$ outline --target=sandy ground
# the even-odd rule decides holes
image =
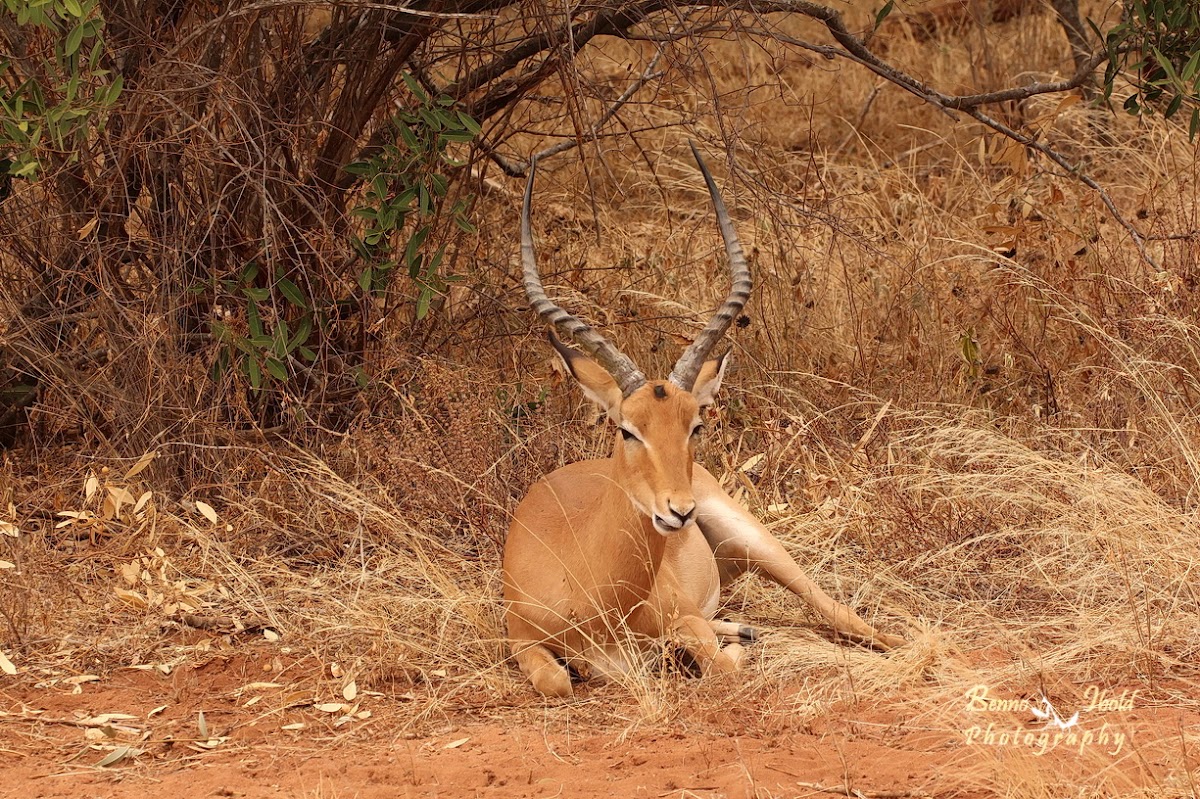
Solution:
[[[1022,784],[1050,780],[1059,787],[1075,785],[1072,795],[1131,793],[1149,787],[1154,795],[1187,796],[1188,771],[1197,767],[1183,751],[1200,730],[1200,717],[1174,708],[1143,706],[1113,718],[1109,731],[1123,730],[1129,737],[1121,752],[1112,755],[1098,741],[1039,754],[1031,746],[967,741],[965,730],[912,722],[893,712],[866,709],[800,725],[779,724],[777,732],[723,718],[629,723],[636,709],[619,689],[584,687],[573,705],[543,704],[521,692],[508,699],[483,696],[458,701],[431,720],[411,723],[432,701],[419,690],[391,693],[348,690],[352,698],[322,701],[288,679],[296,670],[253,648],[169,672],[131,668],[100,675],[49,678],[26,674],[0,678],[0,755],[4,762],[0,795],[13,797],[270,796],[357,797],[778,797],[846,795],[871,797],[1004,795]],[[996,729],[1041,732],[1042,726],[1012,715],[995,715]],[[1103,729],[1095,718],[1081,726],[1097,734]]]

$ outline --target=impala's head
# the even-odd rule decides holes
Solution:
[[[551,302],[546,295],[538,274],[529,219],[535,167],[532,163],[522,210],[521,243],[524,283],[532,308],[557,329],[575,340],[583,352],[566,346],[551,333],[551,340],[568,369],[591,400],[601,407],[620,430],[614,447],[615,473],[634,506],[650,518],[656,531],[666,536],[687,526],[693,520],[695,507],[691,484],[695,444],[702,426],[701,410],[714,401],[727,363],[725,357],[709,358],[710,353],[745,304],[751,287],[749,270],[731,222],[711,176],[693,144],[692,149],[712,197],[730,265],[733,287],[725,302],[677,362],[666,381],[648,381],[635,364],[589,326]]]

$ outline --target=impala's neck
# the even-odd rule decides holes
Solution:
[[[619,460],[615,457],[609,459],[604,490],[600,493],[587,521],[586,530],[580,541],[587,571],[590,575],[604,575],[604,582],[595,586],[604,596],[609,606],[631,611],[637,604],[645,601],[656,580],[666,546],[666,539],[655,530],[649,518],[630,501],[628,490],[622,483]]]

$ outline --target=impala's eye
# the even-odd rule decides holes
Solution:
[[[624,428],[620,428],[622,436],[625,441],[634,441],[638,440],[636,435],[630,431]]]

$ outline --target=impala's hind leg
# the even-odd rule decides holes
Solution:
[[[718,560],[723,580],[749,569],[754,569],[797,595],[818,613],[842,636],[886,650],[907,643],[903,638],[878,632],[847,606],[833,599],[805,574],[783,547],[760,522],[726,494],[714,477],[697,465],[693,474],[693,491],[697,503],[696,521]]]
[[[543,695],[564,698],[572,696],[573,691],[568,670],[547,647],[539,643],[527,641],[512,641],[510,645],[512,653],[522,671],[531,682],[536,690]]]

